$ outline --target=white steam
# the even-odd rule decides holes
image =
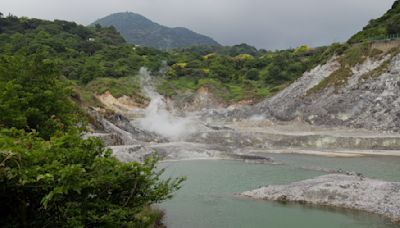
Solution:
[[[173,115],[172,109],[168,110],[167,105],[164,99],[160,94],[155,91],[152,83],[152,79],[149,72],[146,68],[140,68],[140,75],[141,87],[143,94],[151,99],[149,106],[144,110],[144,117],[138,121],[139,125],[144,129],[161,135],[173,139],[178,139],[195,132],[196,128],[193,120],[189,117],[180,117]]]

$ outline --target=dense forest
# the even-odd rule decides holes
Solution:
[[[92,30],[72,23],[60,21],[51,22],[10,16],[0,19],[1,36],[0,76],[0,227],[7,227],[149,227],[160,218],[161,213],[149,208],[151,204],[170,198],[179,187],[183,179],[160,179],[163,170],[156,169],[157,158],[150,158],[143,163],[123,163],[114,158],[97,138],[82,139],[82,135],[86,128],[85,115],[72,100],[73,92],[72,85],[68,78],[84,83],[90,80],[89,69],[95,69],[100,64],[95,60],[97,51],[105,53],[112,48],[126,48],[118,35],[111,28]],[[108,74],[120,74],[122,70],[114,68]],[[86,40],[92,37],[98,40],[93,42]],[[141,61],[150,61],[139,57]]]
[[[194,91],[202,86],[209,87],[226,102],[232,102],[245,99],[259,99],[278,91],[316,65],[332,56],[335,50],[329,47],[311,48],[304,46],[295,49],[279,51],[272,51],[258,50],[248,45],[243,44],[230,47],[212,46],[203,46],[183,48],[165,52],[146,47],[127,44],[114,27],[102,27],[98,25],[91,27],[85,27],[72,22],[57,20],[52,22],[36,19],[18,18],[11,15],[0,19],[0,55],[27,56],[34,54],[41,54],[44,58],[51,59],[56,65],[60,75],[76,85],[76,90],[82,99],[88,102],[93,101],[92,94],[104,92],[105,90],[116,91],[115,86],[121,86],[121,92],[115,92],[114,96],[140,94],[139,85],[131,82],[130,78],[135,77],[140,67],[144,66],[150,69],[154,75],[159,77],[160,84],[159,89],[162,94],[170,96],[185,90]],[[161,69],[167,70],[166,74],[160,74]],[[126,88],[128,84],[132,89]]]

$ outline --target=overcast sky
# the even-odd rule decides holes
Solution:
[[[6,14],[11,13],[15,15],[48,19],[61,19],[74,21],[86,25],[97,19],[112,13],[130,11],[141,14],[158,23],[172,27],[186,27],[194,31],[210,36],[222,44],[227,45],[246,43],[253,45],[259,48],[272,49],[281,49],[293,47],[303,44],[315,46],[344,41],[357,31],[361,29],[369,20],[380,16],[393,4],[394,0],[0,0],[0,12]]]

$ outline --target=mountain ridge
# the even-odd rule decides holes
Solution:
[[[155,22],[139,14],[131,12],[122,12],[118,13],[114,13],[99,19],[92,23],[91,26],[98,24],[102,26],[113,26],[118,30],[128,43],[156,48],[158,49],[167,50],[191,46],[200,46],[204,45],[209,46],[219,46],[220,44],[211,38],[193,31],[184,27],[168,27]]]

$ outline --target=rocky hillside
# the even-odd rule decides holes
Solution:
[[[266,99],[254,107],[246,111],[247,115],[261,114],[272,119],[285,121],[300,120],[316,125],[335,126],[342,126],[375,130],[392,131],[399,131],[400,123],[400,89],[400,41],[394,37],[393,25],[400,16],[400,4],[397,0],[388,12],[380,18],[371,21],[362,31],[358,33],[347,43],[334,48],[336,54],[328,61],[303,74],[304,75],[274,96]],[[373,35],[390,35],[392,39],[367,40]],[[378,34],[373,33],[378,30],[382,32]]]
[[[134,44],[156,48],[165,50],[197,45],[214,45],[218,46],[219,44],[211,38],[194,32],[186,28],[181,27],[171,28],[158,24],[141,15],[135,13],[128,12],[124,13],[115,13],[95,21],[92,25],[99,24],[103,26],[113,26],[120,32],[127,42]]]
[[[398,131],[400,126],[400,89],[400,57],[398,47],[385,52],[371,48],[375,45],[369,44],[367,48],[371,52],[359,56],[357,60],[353,63],[347,59],[352,52],[356,52],[360,47],[353,47],[344,54],[333,58],[327,63],[319,66],[308,72],[288,87],[276,95],[256,105],[255,109],[257,114],[262,114],[274,119],[286,121],[298,119],[317,125],[338,126],[343,126],[381,130]],[[254,107],[249,113],[254,114]],[[377,53],[372,56],[372,52]]]

